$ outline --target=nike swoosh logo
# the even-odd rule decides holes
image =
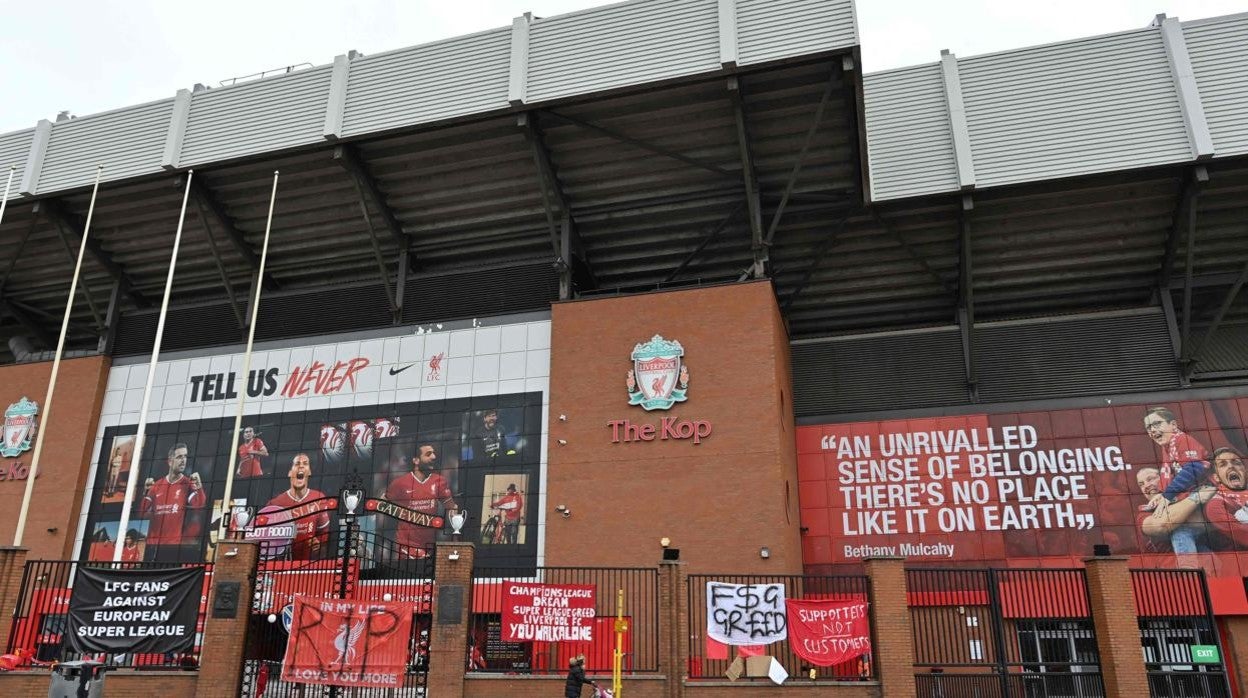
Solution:
[[[398,374],[416,365],[416,362],[400,368],[389,368],[389,375],[393,376]]]

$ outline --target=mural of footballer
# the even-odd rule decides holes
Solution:
[[[296,534],[291,546],[293,559],[300,560],[322,559],[325,555],[329,538],[330,516],[326,510],[313,515],[295,519]],[[312,473],[309,455],[301,452],[293,457],[288,473],[290,488],[270,499],[266,506],[284,509],[325,497],[323,492],[308,487]]]
[[[438,517],[438,503],[443,504],[447,517],[459,508],[455,501],[448,480],[442,475],[435,472],[439,455],[433,443],[417,441],[415,451],[416,455],[411,458],[412,469],[397,478],[388,485],[385,494],[386,499],[409,509]],[[397,525],[396,539],[399,544],[400,559],[420,559],[426,557],[435,540],[437,529],[399,521]]]
[[[139,516],[150,521],[147,539],[147,551],[156,551],[163,547],[182,546],[187,539],[193,539],[193,534],[186,531],[188,510],[199,510],[205,508],[207,499],[198,473],[185,475],[188,449],[187,444],[178,442],[168,450],[166,463],[169,472],[157,481],[149,477],[145,482],[144,494],[140,506]]]
[[[266,457],[270,455],[265,444],[257,435],[254,427],[246,426],[242,432],[242,441],[238,447],[237,467],[236,475],[241,478],[249,478],[260,477],[264,475],[262,467],[261,457]]]

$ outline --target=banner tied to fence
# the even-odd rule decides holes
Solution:
[[[712,581],[707,583],[706,595],[707,609],[707,636],[726,645],[765,645],[785,639],[787,626],[785,606],[785,588],[783,584],[749,584],[743,585]]]
[[[867,603],[863,601],[805,600],[788,599],[786,603],[788,612],[788,628],[790,644],[795,653],[804,660],[816,666],[833,666],[870,652],[871,648]]]
[[[503,640],[509,642],[527,641],[566,642],[592,642],[594,621],[596,614],[595,593],[596,587],[592,585],[563,585],[532,583],[506,583],[504,587],[503,604]]]
[[[414,605],[406,602],[389,603],[295,596],[293,614],[281,676],[283,681],[310,684],[378,688],[401,688],[407,664]]]
[[[75,652],[105,654],[188,652],[194,648],[200,604],[204,589],[204,568],[199,566],[155,570],[79,568],[74,581],[69,610],[69,642]]]

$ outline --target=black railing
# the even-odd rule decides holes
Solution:
[[[688,580],[688,606],[690,645],[688,672],[691,680],[722,680],[740,652],[736,647],[727,647],[726,654],[713,642],[707,642],[707,583],[712,582],[746,585],[784,584],[786,599],[865,601],[873,621],[873,615],[868,577],[863,576],[741,575],[689,575]],[[832,666],[824,667],[813,666],[801,658],[786,639],[766,646],[763,653],[774,657],[795,679],[807,679],[813,676],[816,680],[857,681],[873,680],[876,676],[876,668],[869,653]],[[764,677],[750,677],[742,675],[737,681],[769,681]],[[874,648],[874,625],[872,621],[872,644]]]
[[[1227,698],[1231,695],[1225,668],[1220,638],[1216,627],[1204,572],[1199,569],[1150,569],[1130,571],[1151,697],[1156,698],[1183,698],[1199,696],[1203,698]]]
[[[202,634],[213,565],[209,563],[111,562],[83,562],[63,560],[32,560],[26,562],[16,605],[13,611],[11,631],[5,652],[20,657],[17,668],[24,669],[48,666],[52,663],[90,658],[110,666],[143,669],[174,669],[193,670],[198,669],[201,649],[198,639]],[[181,653],[94,654],[87,657],[73,650],[67,638],[69,622],[68,616],[72,586],[79,569],[155,570],[201,566],[205,572],[196,625],[196,642],[191,652]]]
[[[914,637],[916,688],[919,696],[937,698],[1006,696],[1099,698],[1105,695],[1084,570],[1080,569],[946,569],[929,568],[907,570],[907,597]]]
[[[617,604],[622,591],[625,629],[622,633],[622,670],[625,674],[654,673],[659,670],[659,589],[657,568],[641,568],[537,567],[535,576],[514,577],[514,569],[476,567],[473,572],[474,579],[470,609],[467,667],[469,671],[535,674],[561,674],[566,672],[570,658],[579,654],[586,655],[586,671],[591,674],[611,673],[616,642],[615,620],[619,611]],[[508,641],[503,634],[503,604],[507,584],[535,583],[560,585],[587,585],[595,588],[595,617],[591,642]]]

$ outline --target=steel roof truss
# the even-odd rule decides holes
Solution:
[[[540,111],[543,118],[548,117],[561,122],[595,132],[621,142],[716,174],[737,181],[739,174],[718,166],[609,129],[596,124],[548,110]]]
[[[1201,164],[1191,169],[1177,201],[1163,252],[1162,264],[1157,283],[1158,289],[1164,289],[1170,284],[1178,242],[1184,228],[1193,218],[1196,205],[1200,192],[1209,179],[1207,168]]]
[[[225,232],[228,239],[253,272],[259,269],[259,257],[226,212],[224,207],[207,187],[198,178],[192,182],[192,192],[206,229],[206,234],[212,244],[212,234],[208,229],[210,218]],[[264,280],[266,289],[275,290],[281,287],[267,271]]]
[[[104,328],[104,323],[94,301],[87,279],[80,275],[81,291],[95,322],[96,329],[102,332]],[[71,266],[76,264],[77,258],[73,249],[67,238],[66,232],[61,221],[57,221],[54,227],[65,251],[68,260]]]
[[[116,281],[121,283],[125,292],[138,307],[145,308],[151,305],[145,295],[138,291],[124,269],[100,245],[98,237],[88,237],[86,244],[87,250],[100,266]],[[48,217],[54,224],[63,226],[81,240],[84,223],[75,216],[64,210],[57,201],[48,199],[36,202],[35,206],[43,209]]]
[[[0,308],[9,314],[28,331],[32,334],[46,347],[56,347],[56,341],[27,311],[13,300],[0,295]]]
[[[195,198],[196,206],[205,236],[216,267],[220,275],[223,287],[227,295],[231,309],[237,320],[240,328],[246,328],[246,320],[245,315],[239,304],[230,278],[217,247],[212,230],[208,208],[203,199],[198,194]]]
[[[371,214],[369,210],[363,184],[353,175],[352,181],[357,193],[357,202],[369,236],[371,249],[378,268],[378,274],[383,284],[387,301],[393,317],[396,323],[400,315],[400,305],[392,288],[389,270],[387,269]],[[404,277],[406,270],[401,266],[397,266],[396,271],[396,277]],[[408,261],[407,255],[400,255],[399,264]],[[400,247],[401,252],[407,248]]]
[[[362,160],[353,147],[346,145],[335,146],[332,156],[350,175],[356,187],[357,193],[366,194],[373,205],[385,221],[388,232],[400,250],[410,249],[411,240],[404,232],[401,223],[388,205],[374,178],[368,173]],[[413,271],[420,264],[415,255],[409,255],[408,259]]]
[[[1202,336],[1199,342],[1194,342],[1187,360],[1183,363],[1185,377],[1190,378],[1205,349],[1225,318],[1235,300],[1244,286],[1248,281],[1248,262],[1245,262],[1233,284],[1224,296],[1211,324]],[[1185,326],[1188,324],[1185,317]]]
[[[582,285],[597,288],[597,281],[571,211],[571,207],[564,192],[542,131],[537,122],[537,114],[524,113],[517,116],[517,126],[521,129],[530,148],[538,175],[544,211],[555,254],[555,263],[560,275],[560,299],[572,298],[577,279]]]
[[[785,299],[781,305],[782,311],[786,311],[802,293],[808,285],[814,274],[830,251],[834,248],[838,239],[845,229],[847,220],[842,218],[836,225],[832,232],[823,239],[817,247],[810,263],[799,282],[795,285],[794,289]]]
[[[694,250],[690,252],[674,270],[668,274],[662,283],[669,283],[676,279],[689,265],[727,226],[730,222],[741,210],[743,203],[738,203],[731,211],[707,232]]]

